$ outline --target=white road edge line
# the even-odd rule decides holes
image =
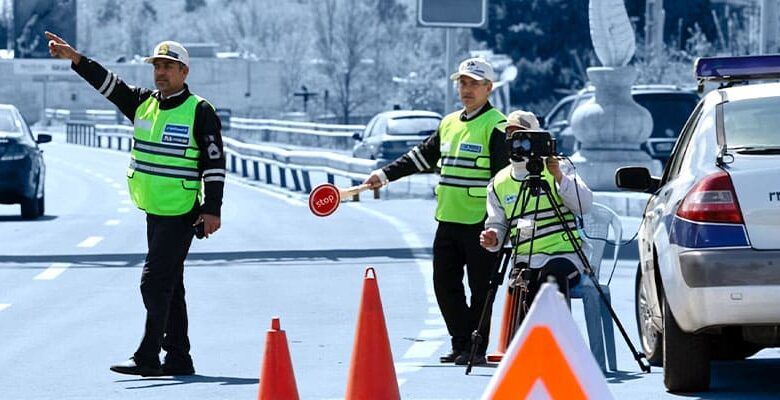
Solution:
[[[93,247],[102,241],[104,238],[100,236],[90,236],[77,245],[77,247],[85,248],[89,248]]]
[[[61,274],[69,267],[73,264],[69,263],[52,263],[47,269],[37,275],[33,280],[52,280],[56,278]]]

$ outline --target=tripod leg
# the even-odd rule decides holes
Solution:
[[[593,275],[593,271],[580,245],[577,241],[571,229],[565,219],[557,204],[552,197],[549,184],[543,180],[542,183],[546,195],[555,213],[576,253],[586,269],[586,274],[592,282],[599,294],[600,298],[620,331],[623,338],[642,371],[650,373],[650,365],[644,354],[637,351],[627,334],[617,315],[611,305],[611,303],[602,290],[598,281],[598,278]]]

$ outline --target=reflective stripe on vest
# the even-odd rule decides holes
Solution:
[[[491,177],[490,142],[491,135],[497,124],[506,118],[497,109],[491,109],[471,121],[461,121],[460,111],[447,115],[439,125],[441,178],[436,188],[437,200],[436,219],[440,221],[467,224],[474,224],[482,222],[486,215],[486,187]]]
[[[528,188],[518,195],[520,188],[520,182],[511,177],[511,165],[499,171],[493,182],[494,192],[504,208],[505,216],[510,223],[510,236],[515,246],[515,254],[527,255],[531,249],[531,237],[518,241],[517,234],[517,223],[518,219],[535,220],[533,239],[533,253],[549,255],[574,252],[574,247],[565,231],[564,226],[558,219],[552,206],[544,193],[539,196],[537,206],[537,197],[530,197],[525,210],[521,210],[522,202],[531,195]],[[574,214],[563,205],[563,201],[557,192],[554,178],[546,168],[542,173],[542,178],[550,187],[552,191],[552,198],[559,207],[565,223],[571,230],[576,241],[581,244],[581,240],[577,231]],[[514,202],[520,201],[516,209]]]
[[[134,142],[131,154],[131,160],[127,175],[130,194],[137,207],[151,214],[168,216],[185,214],[193,208],[201,191],[201,174],[198,168],[200,152],[194,137],[194,125],[195,111],[202,98],[192,95],[178,107],[168,110],[161,110],[157,99],[151,96],[136,109],[134,121]]]

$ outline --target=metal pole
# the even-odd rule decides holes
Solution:
[[[445,115],[451,113],[453,110],[453,101],[454,95],[452,82],[449,79],[449,75],[452,71],[452,67],[454,63],[452,59],[454,55],[453,32],[453,28],[445,28],[445,71],[446,88],[444,110]]]
[[[762,0],[761,5],[761,27],[760,54],[770,54],[777,51],[777,43],[776,38],[778,31],[778,25],[777,0]]]

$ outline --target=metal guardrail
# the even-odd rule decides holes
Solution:
[[[89,121],[69,121],[66,125],[66,142],[69,143],[93,147],[116,148],[117,150],[130,152],[132,145],[133,128],[128,126],[120,125],[99,124]]]
[[[230,117],[230,131],[223,132],[223,136],[231,137],[247,143],[276,143],[339,150],[351,150],[354,146],[353,134],[364,132],[365,125],[347,125],[289,121],[269,119],[262,119]],[[93,122],[99,124],[117,124],[123,121],[124,117],[115,110],[92,109],[75,111],[66,109],[58,109],[46,108],[45,113],[46,120],[52,122],[65,123],[72,120]]]
[[[329,183],[336,184],[336,178],[345,179],[352,185],[357,185],[369,176],[370,172],[377,168],[377,160],[356,159],[348,156],[319,151],[287,150],[271,146],[245,143],[233,138],[223,137],[228,171],[242,177],[275,185],[291,190],[310,194],[312,187],[312,175],[320,175]],[[66,125],[66,135],[67,143],[96,147],[114,148],[124,151],[130,151],[132,145],[133,127],[121,125],[95,124],[89,121],[69,121]],[[379,190],[374,190],[374,198],[379,198]],[[358,200],[360,196],[354,196],[353,200]]]
[[[365,125],[345,125],[287,121],[267,119],[256,119],[231,117],[231,125],[230,136],[248,143],[273,143],[290,144],[321,148],[344,150],[352,150],[354,143],[353,134],[360,133],[365,129]]]
[[[116,110],[91,109],[85,110],[80,110],[74,114],[80,114],[74,118],[71,118],[72,110],[66,109],[59,109],[45,108],[45,120],[52,122],[65,123],[72,120],[95,122],[96,123],[114,124],[118,123],[123,116],[119,115]]]

